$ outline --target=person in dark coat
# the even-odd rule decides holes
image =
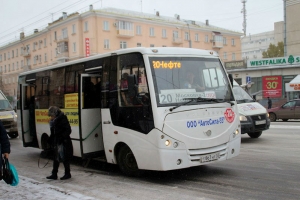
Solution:
[[[268,97],[267,96],[268,100],[268,109],[271,109],[272,107],[272,100]]]
[[[7,133],[3,125],[1,119],[0,121],[0,156],[1,154],[0,163],[0,171],[1,173],[2,166],[2,158],[4,158],[4,157],[8,159],[9,158],[10,150],[10,143],[8,138]],[[1,174],[0,175],[1,177]]]
[[[55,149],[55,153],[53,163],[53,167],[52,174],[49,176],[45,178],[49,179],[53,179],[56,180],[59,166],[61,160],[63,161],[65,172],[64,176],[59,179],[63,180],[71,178],[70,167],[70,161],[73,155],[73,149],[72,142],[70,137],[71,131],[71,127],[67,117],[59,108],[55,106],[51,106],[48,111],[48,116],[51,116],[50,125],[51,134],[49,138],[48,143]],[[62,143],[64,147],[62,159],[60,159],[60,156],[58,152],[58,148]]]

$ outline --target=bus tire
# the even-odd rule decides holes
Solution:
[[[139,171],[135,157],[131,150],[127,145],[124,145],[120,147],[117,157],[117,161],[120,169],[122,172],[123,173],[128,176],[136,176],[140,175],[140,171]]]
[[[259,131],[255,132],[249,133],[247,134],[252,138],[259,138],[261,136],[262,132],[263,131]]]
[[[8,134],[10,138],[17,138],[18,136],[18,132],[9,132]]]

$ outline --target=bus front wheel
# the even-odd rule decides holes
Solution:
[[[126,145],[125,145],[121,147],[117,156],[117,160],[120,170],[125,174],[129,176],[135,176],[139,175],[139,171],[136,160],[133,153],[132,152],[130,148]]]

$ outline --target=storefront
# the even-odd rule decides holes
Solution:
[[[295,99],[299,99],[300,97],[300,75],[297,75],[295,78],[288,83],[285,84],[285,90],[287,94],[287,100]]]

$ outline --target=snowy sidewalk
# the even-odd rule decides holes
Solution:
[[[91,197],[85,196],[76,192],[71,191],[63,189],[43,182],[41,182],[22,176],[19,175],[19,182],[20,180],[19,185],[14,187],[7,184],[2,180],[1,182],[0,180],[0,199],[7,200],[31,200],[35,199],[56,200],[95,200],[95,198]]]

